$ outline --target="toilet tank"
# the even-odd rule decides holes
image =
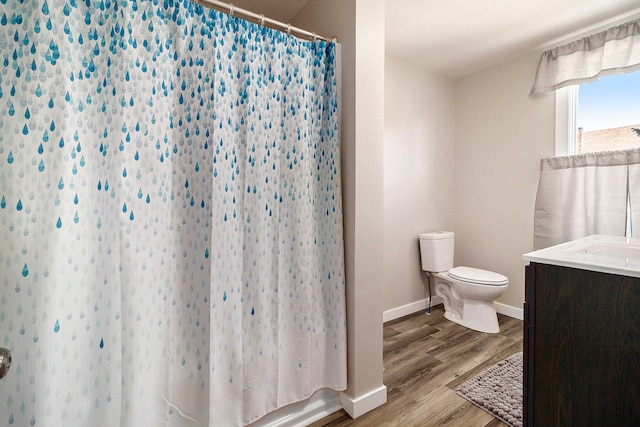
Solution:
[[[430,272],[443,272],[453,268],[454,248],[454,233],[447,231],[438,231],[425,233],[419,235],[420,241],[420,252],[421,256],[422,270]]]

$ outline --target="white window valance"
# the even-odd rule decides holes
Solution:
[[[626,73],[640,70],[640,20],[635,20],[550,50],[543,52],[538,67],[534,84],[531,90],[530,95],[553,91],[566,86],[596,81],[601,76]]]

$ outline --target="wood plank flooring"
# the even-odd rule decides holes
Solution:
[[[432,308],[430,317],[422,312],[389,322],[384,325],[384,383],[387,387],[387,403],[353,421],[343,409],[310,425],[312,427],[375,426],[439,426],[494,427],[507,425],[457,395],[455,391],[458,385],[496,363],[523,349],[523,321],[498,314],[501,330],[499,334],[480,333],[463,327],[444,318],[442,304]]]

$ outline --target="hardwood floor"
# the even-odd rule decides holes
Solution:
[[[377,426],[437,426],[494,427],[507,425],[457,395],[455,391],[458,385],[496,363],[523,349],[523,321],[498,314],[501,330],[499,334],[480,333],[463,327],[444,318],[443,306],[433,307],[430,317],[422,312],[389,322],[384,325],[384,383],[387,387],[387,403],[380,407],[354,420],[343,410],[315,422],[310,427]]]

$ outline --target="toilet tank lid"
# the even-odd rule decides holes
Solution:
[[[449,275],[453,278],[467,282],[489,285],[502,285],[508,283],[508,278],[505,276],[495,272],[469,267],[459,266],[449,270]]]
[[[436,231],[432,232],[429,232],[420,234],[419,237],[422,240],[436,240],[453,238],[454,236],[454,232],[446,231]]]

